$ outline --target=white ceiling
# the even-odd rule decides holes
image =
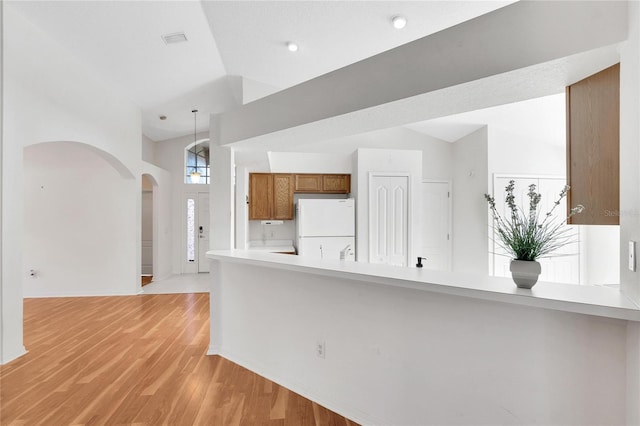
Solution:
[[[520,135],[525,136],[529,139],[554,142],[560,145],[565,145],[565,93],[548,96],[452,115],[403,126],[414,131],[430,135],[448,142],[454,142],[474,132],[484,126],[488,126],[492,129],[498,128],[515,136]]]
[[[10,1],[17,10],[97,72],[102,78],[116,86],[142,109],[142,132],[154,141],[162,140],[193,133],[193,108],[198,109],[198,131],[207,130],[209,114],[225,111],[238,105],[232,84],[239,80],[228,76],[240,76],[283,89],[504,6],[513,1],[338,1],[188,1],[60,1]],[[160,35],[184,30],[189,42],[165,46]],[[397,13],[409,18],[404,30],[394,30],[389,20]],[[297,42],[301,48],[295,54],[286,50],[285,43],[290,40]],[[159,115],[167,115],[167,121],[158,120]]]

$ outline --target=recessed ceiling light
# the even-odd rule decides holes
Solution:
[[[188,40],[184,32],[179,32],[175,33],[167,34],[162,35],[162,38],[167,45],[170,44],[180,43],[188,41]]]
[[[392,22],[394,27],[397,29],[402,29],[406,26],[407,22],[407,19],[402,16],[398,15],[392,18]]]
[[[292,52],[294,52],[298,51],[299,47],[296,43],[290,41],[286,43],[287,49]]]

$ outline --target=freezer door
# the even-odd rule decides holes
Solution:
[[[299,199],[297,205],[297,211],[296,224],[298,237],[317,236],[355,236],[355,203],[353,199]]]
[[[345,260],[355,261],[355,237],[306,237],[298,239],[298,255],[312,258],[321,259],[340,260],[340,252],[348,247],[348,250],[345,251]]]

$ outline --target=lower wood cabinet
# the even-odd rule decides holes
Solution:
[[[293,193],[315,193],[348,194],[351,186],[349,174],[291,174],[269,173],[249,173],[249,220],[292,220],[294,215]]]

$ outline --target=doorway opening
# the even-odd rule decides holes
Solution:
[[[152,282],[154,271],[154,190],[156,183],[152,176],[144,173],[141,178],[141,186],[142,190],[141,195],[141,285],[143,286]]]
[[[206,253],[209,249],[209,222],[210,218],[209,211],[209,192],[198,192],[185,194],[184,211],[185,237],[184,252],[183,273],[209,273],[209,263],[206,257]]]

